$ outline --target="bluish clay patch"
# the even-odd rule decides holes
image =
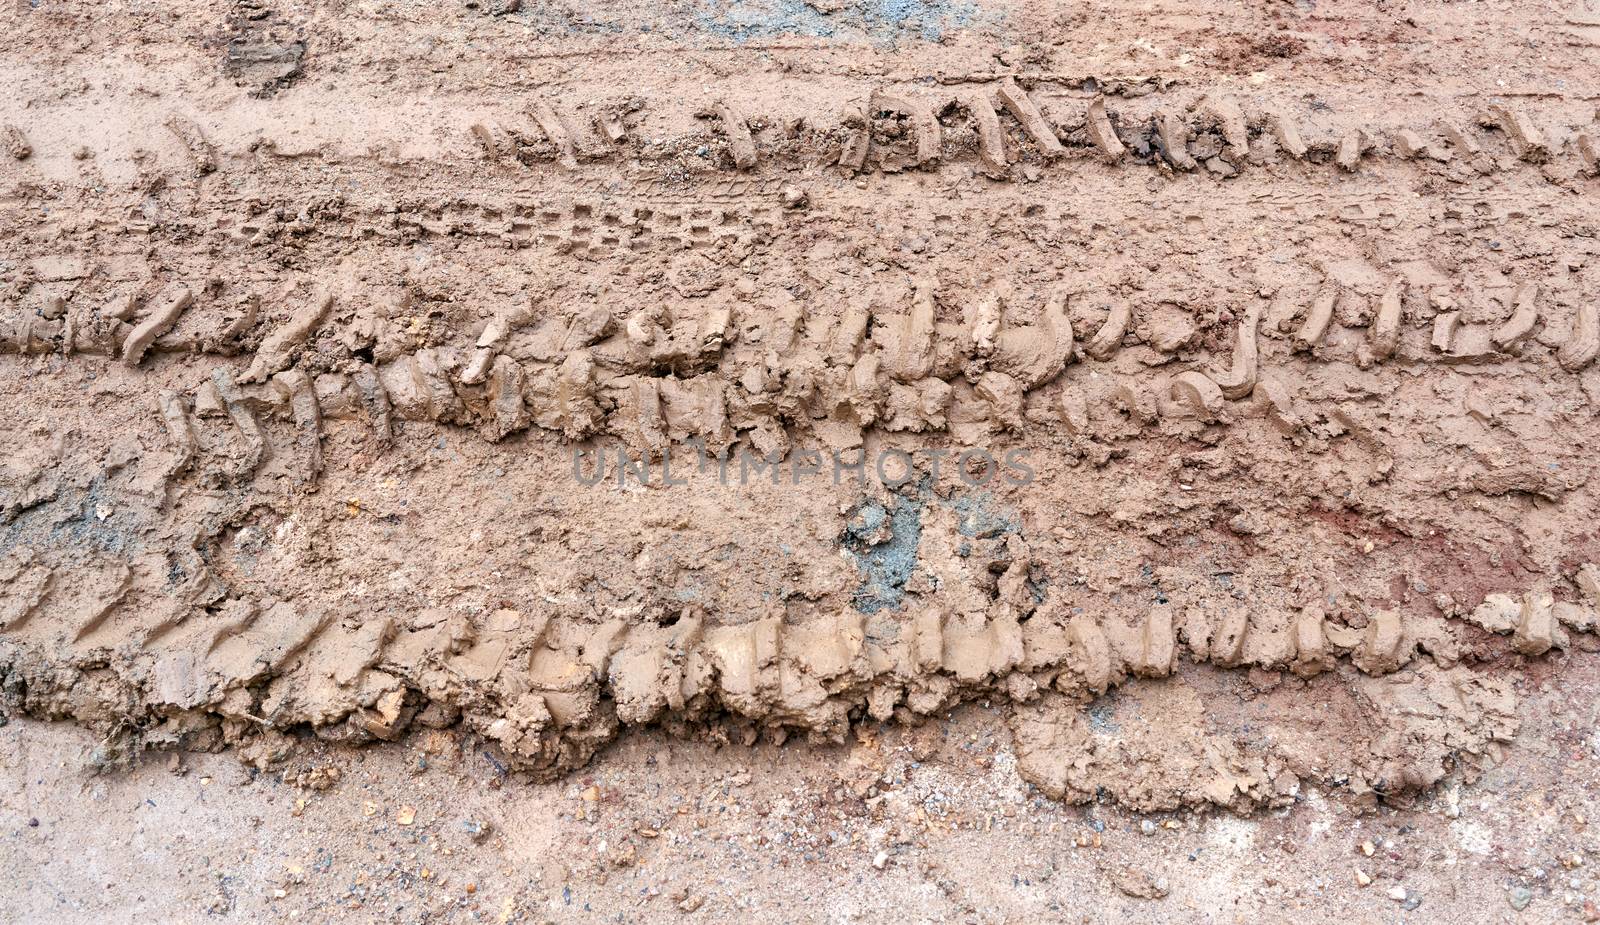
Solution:
[[[863,35],[874,41],[888,43],[904,38],[914,38],[938,43],[948,30],[970,26],[981,18],[978,6],[969,0],[847,0],[838,11],[826,13],[800,0],[702,0],[695,22],[707,32],[738,42],[793,36],[829,38]]]
[[[1115,706],[1112,695],[1107,695],[1097,700],[1085,711],[1088,722],[1092,730],[1096,733],[1106,735],[1114,735],[1121,732],[1120,724],[1115,721]]]
[[[1020,517],[1013,513],[1007,513],[996,509],[992,495],[987,492],[975,492],[953,498],[949,505],[959,514],[957,529],[962,536],[972,538],[988,538],[1020,532],[1021,527]]]
[[[58,496],[25,508],[14,514],[11,521],[0,526],[0,557],[16,548],[47,548],[69,550],[79,553],[104,553],[128,555],[143,547],[140,538],[143,525],[127,522],[128,518],[117,513],[103,520],[95,513],[104,500],[104,477],[97,477],[84,489],[78,492],[63,486]]]
[[[1005,15],[1002,11],[981,8],[975,0],[814,0],[816,7],[801,0],[672,0],[641,10],[607,3],[594,4],[579,13],[564,7],[541,4],[525,4],[523,9],[506,17],[508,21],[519,22],[538,35],[555,36],[638,33],[659,35],[674,41],[693,43],[697,37],[742,43],[797,37],[865,41],[887,46],[906,39],[938,43],[952,30],[999,23]]]
[[[1016,513],[998,509],[992,496],[987,491],[958,496],[947,501],[938,497],[931,489],[931,483],[925,478],[919,485],[885,504],[871,499],[860,501],[851,512],[839,542],[857,566],[862,579],[853,596],[853,606],[865,615],[899,607],[904,599],[906,586],[917,569],[923,514],[929,505],[943,505],[958,513],[957,531],[964,537],[988,540],[1021,531],[1021,517]],[[1037,602],[1042,601],[1046,592],[1044,585],[1030,583],[1029,589]],[[971,542],[962,542],[961,556],[971,554]]]
[[[852,557],[862,575],[862,581],[853,596],[853,604],[858,611],[868,614],[897,607],[904,599],[905,587],[917,567],[917,550],[920,542],[922,501],[902,497],[894,499],[889,508],[874,500],[862,502],[852,513],[842,539],[843,546]]]

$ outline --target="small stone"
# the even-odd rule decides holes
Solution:
[[[1398,902],[1403,902],[1407,897],[1407,890],[1401,886],[1395,886],[1388,891],[1388,896],[1392,899]]]
[[[1232,164],[1220,157],[1212,157],[1203,162],[1207,169],[1221,178],[1226,179],[1236,176],[1238,171]]]
[[[20,129],[9,125],[4,127],[3,131],[5,146],[14,159],[20,161],[25,160],[32,155],[33,150]]]
[[[1369,886],[1372,882],[1372,878],[1358,867],[1355,871],[1355,878],[1358,885],[1362,887]]]
[[[416,808],[409,806],[402,806],[398,812],[396,821],[399,825],[408,826],[414,824],[416,815]]]
[[[620,868],[628,867],[637,862],[637,847],[629,840],[612,849],[609,853],[609,859],[613,865]]]
[[[1525,887],[1518,886],[1512,888],[1509,892],[1508,897],[1508,901],[1512,908],[1517,911],[1522,911],[1530,904],[1533,897],[1532,891]]]
[[[1111,875],[1113,882],[1119,891],[1132,898],[1151,899],[1160,899],[1166,897],[1171,889],[1166,878],[1153,876],[1146,871],[1136,868],[1130,867],[1114,870]]]
[[[880,850],[874,857],[872,863],[876,869],[883,869],[887,864],[889,857],[888,852]]]
[[[1153,835],[1157,830],[1157,824],[1151,820],[1146,819],[1140,822],[1140,829],[1143,835]]]
[[[783,187],[780,192],[780,199],[784,207],[792,209],[804,208],[808,201],[808,193],[801,187],[791,184]]]
[[[1370,857],[1374,855],[1376,849],[1374,843],[1368,839],[1360,844],[1360,850],[1365,856]]]

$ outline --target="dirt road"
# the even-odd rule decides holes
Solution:
[[[0,684],[12,843],[29,858],[85,837],[91,855],[55,865],[54,893],[14,892],[23,919],[126,912],[130,878],[179,862],[182,893],[143,893],[161,914],[327,915],[348,903],[407,917],[807,916],[1001,921],[1078,909],[1093,922],[1162,907],[1177,918],[1393,916],[1450,922],[1479,907],[1542,921],[1586,916],[1584,762],[1600,594],[1599,369],[1600,6],[1578,4],[772,2],[105,5],[37,0],[7,9],[0,41],[0,384]],[[737,820],[714,849],[637,834],[687,807]],[[317,849],[386,886],[351,897],[289,841],[325,803]],[[206,817],[190,846],[117,856],[127,825],[183,828]],[[801,874],[742,895],[727,873],[755,857]],[[446,885],[413,870],[419,844],[460,853]],[[203,877],[194,858],[249,855],[259,830],[285,847]],[[457,846],[461,804],[501,821]],[[118,800],[98,833],[83,791]],[[602,889],[580,911],[555,884]],[[158,792],[150,821],[121,808]],[[982,858],[1014,860],[1009,889]],[[390,820],[406,799],[428,822]],[[356,818],[364,787],[383,812]]]

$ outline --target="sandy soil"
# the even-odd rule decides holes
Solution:
[[[0,13],[0,385],[0,696],[7,841],[41,880],[6,883],[0,907],[14,920],[384,917],[399,920],[701,917],[830,920],[1183,919],[1595,920],[1585,851],[1600,586],[1600,363],[1599,10],[1591,0],[1553,4],[792,2],[167,3],[154,8],[36,0]]]

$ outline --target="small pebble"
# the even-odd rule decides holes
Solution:
[[[1146,819],[1140,822],[1140,829],[1143,835],[1153,835],[1157,830],[1157,825],[1151,820]]]
[[[1514,910],[1521,911],[1529,905],[1533,897],[1531,890],[1525,887],[1519,886],[1513,888],[1509,891],[1508,898],[1509,903]]]

